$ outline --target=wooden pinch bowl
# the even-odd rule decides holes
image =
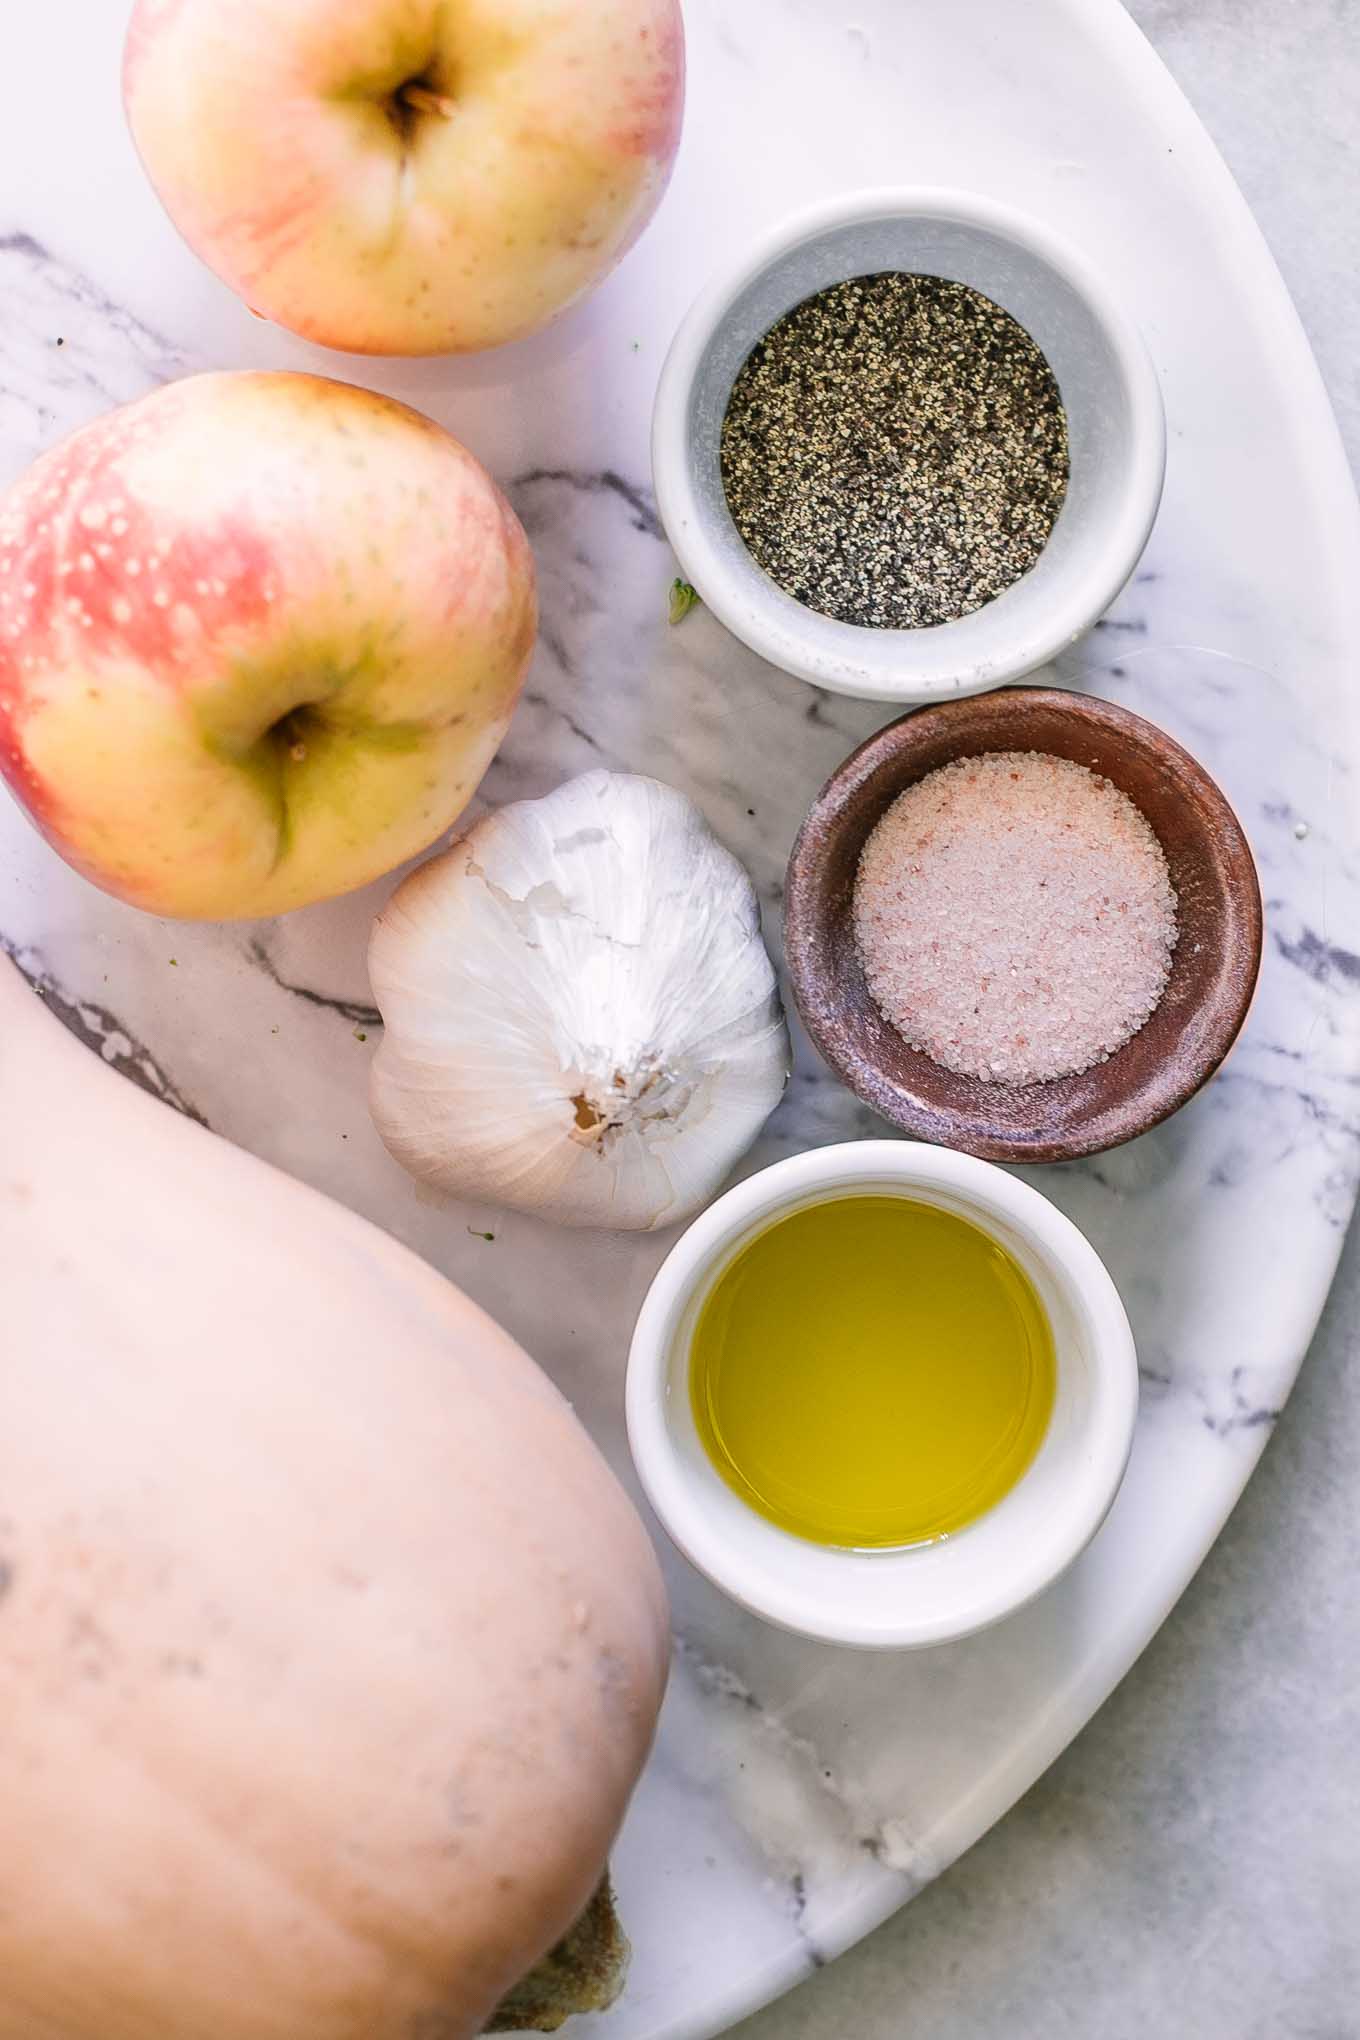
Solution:
[[[897,720],[862,744],[829,779],[803,822],[788,865],[784,940],[795,999],[809,1034],[822,1056],[856,1095],[910,1136],[992,1160],[1056,1163],[1103,1151],[1143,1133],[1182,1106],[1216,1072],[1244,1023],[1260,968],[1263,926],[1259,881],[1244,832],[1218,786],[1185,750],[1152,723],[1100,698],[1056,689],[1019,688],[932,705]],[[1021,1087],[954,1074],[910,1046],[881,1014],[868,988],[854,942],[851,901],[861,851],[886,809],[910,784],[956,758],[1009,750],[1042,752],[1083,763],[1121,789],[1144,815],[1164,848],[1177,898],[1179,934],[1163,998],[1142,1029],[1108,1059],[1079,1074]]]

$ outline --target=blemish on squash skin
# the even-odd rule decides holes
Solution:
[[[635,1716],[639,1706],[639,1697],[633,1677],[628,1666],[617,1652],[604,1646],[595,1653],[596,1680],[607,1713],[629,1720]]]
[[[465,1833],[482,1825],[480,1812],[460,1781],[456,1780],[449,1785],[446,1795],[446,1810],[451,1827],[458,1833]]]
[[[71,1617],[67,1639],[82,1677],[98,1683],[104,1679],[117,1656],[113,1640],[89,1611],[77,1611]]]
[[[195,1656],[172,1651],[164,1654],[160,1661],[161,1670],[167,1676],[175,1676],[196,1679],[205,1677],[205,1668],[201,1660]]]

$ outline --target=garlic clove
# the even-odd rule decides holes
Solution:
[[[509,1205],[565,1223],[647,1230],[677,1222],[704,1204],[751,1142],[783,1092],[789,1069],[788,1034],[750,880],[687,797],[653,779],[596,770],[537,800],[518,802],[482,819],[449,850],[406,879],[374,925],[369,970],[386,1033],[373,1067],[371,1105],[378,1132],[402,1166],[454,1195]]]

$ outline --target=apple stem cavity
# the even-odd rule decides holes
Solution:
[[[402,103],[414,111],[437,115],[442,118],[451,119],[456,111],[453,99],[417,81],[401,86],[397,96]]]

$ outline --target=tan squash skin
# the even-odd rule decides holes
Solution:
[[[587,1903],[650,1742],[668,1654],[664,1592],[643,1526],[563,1400],[504,1333],[425,1264],[371,1226],[188,1122],[115,1075],[72,1039],[0,957],[0,2040],[463,2040]]]

